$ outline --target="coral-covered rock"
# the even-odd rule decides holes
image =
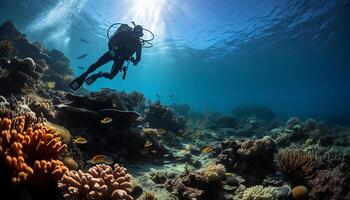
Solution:
[[[314,178],[308,181],[308,183],[310,190],[308,197],[308,199],[313,200],[331,200],[346,199],[350,199],[350,176],[349,171],[350,169],[348,165],[345,164],[337,167],[333,170],[321,170],[317,172]]]
[[[178,134],[178,133],[182,132],[185,128],[185,122],[183,118],[179,117],[177,118],[172,110],[168,108],[163,106],[158,102],[154,104],[151,104],[147,109],[145,115],[145,121],[149,122],[151,127],[154,128],[158,128],[168,130]]]
[[[40,74],[35,71],[35,64],[31,58],[27,58],[24,60],[19,59],[3,60],[0,61],[0,93],[6,96],[10,96],[14,94],[22,93],[22,90],[27,87],[35,87],[38,83],[38,79],[40,78]]]
[[[70,200],[78,199],[83,200],[93,199],[100,200],[108,199],[123,200],[133,200],[134,198],[130,195],[132,191],[132,187],[131,180],[132,176],[128,173],[124,167],[115,164],[113,168],[107,165],[100,164],[90,168],[88,172],[76,171],[73,170],[66,172],[60,181],[59,180],[58,186],[61,190],[65,199]]]
[[[70,65],[70,60],[61,52],[55,49],[51,50],[51,51],[44,48],[38,43],[32,43],[27,39],[25,35],[19,32],[11,21],[7,21],[0,26],[0,41],[7,41],[2,43],[0,50],[5,57],[9,57],[16,56],[23,59],[23,58],[30,57],[34,62],[40,64],[35,64],[36,68],[36,72],[43,73],[42,79],[46,82],[51,81],[56,83],[56,89],[59,89],[69,91],[68,84],[72,79],[73,71]],[[44,74],[43,68],[47,69]],[[36,74],[32,75],[38,77]]]
[[[248,184],[256,184],[257,182],[261,182],[265,175],[270,172],[274,171],[274,154],[276,151],[276,145],[274,141],[269,137],[265,137],[257,140],[247,140],[242,142],[237,140],[232,140],[226,141],[222,143],[222,147],[223,151],[218,155],[218,162],[224,165],[228,171],[232,171],[240,173],[241,175],[245,177]]]

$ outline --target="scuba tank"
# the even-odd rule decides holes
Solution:
[[[132,32],[133,30],[133,28],[126,24],[121,24],[111,37],[109,40],[108,45],[110,47],[111,47],[115,46],[118,41],[118,37],[119,33],[124,32]]]

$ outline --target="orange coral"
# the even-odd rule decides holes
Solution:
[[[63,193],[63,197],[68,200],[77,199],[90,199],[101,200],[105,199],[126,200],[133,200],[133,197],[130,195],[132,190],[131,175],[126,172],[126,168],[115,164],[113,169],[109,166],[104,164],[100,164],[90,168],[87,172],[85,172],[72,170],[65,173],[61,180],[59,181],[58,186]]]
[[[66,144],[62,144],[58,133],[53,131],[48,127],[40,123],[37,123],[37,120],[23,115],[15,117],[8,118],[6,114],[1,112],[0,121],[0,160],[3,160],[12,172],[11,179],[13,183],[22,183],[27,182],[36,183],[40,183],[52,180],[57,180],[69,169],[60,161],[55,159],[67,148]]]
[[[312,176],[318,163],[317,159],[315,157],[300,150],[294,149],[286,149],[288,150],[283,150],[277,154],[276,158],[277,164],[278,169],[282,171],[286,176],[292,180],[301,180],[309,178]]]

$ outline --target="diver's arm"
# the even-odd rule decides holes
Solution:
[[[136,62],[135,66],[141,59],[141,56],[142,46],[140,42],[139,44],[136,51],[136,57],[135,64]]]

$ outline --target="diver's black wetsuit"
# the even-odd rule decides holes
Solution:
[[[113,79],[118,73],[122,68],[125,61],[131,59],[135,65],[141,60],[141,55],[142,45],[139,38],[134,36],[132,32],[123,31],[119,33],[114,37],[112,37],[111,41],[108,43],[109,51],[103,54],[98,60],[98,61],[91,65],[86,72],[87,74],[91,73],[96,70],[96,69],[113,60],[114,61],[113,66],[110,73],[100,73],[101,77],[104,77],[109,79]],[[136,52],[136,59],[134,60],[129,58]],[[111,55],[114,51],[115,56]]]

